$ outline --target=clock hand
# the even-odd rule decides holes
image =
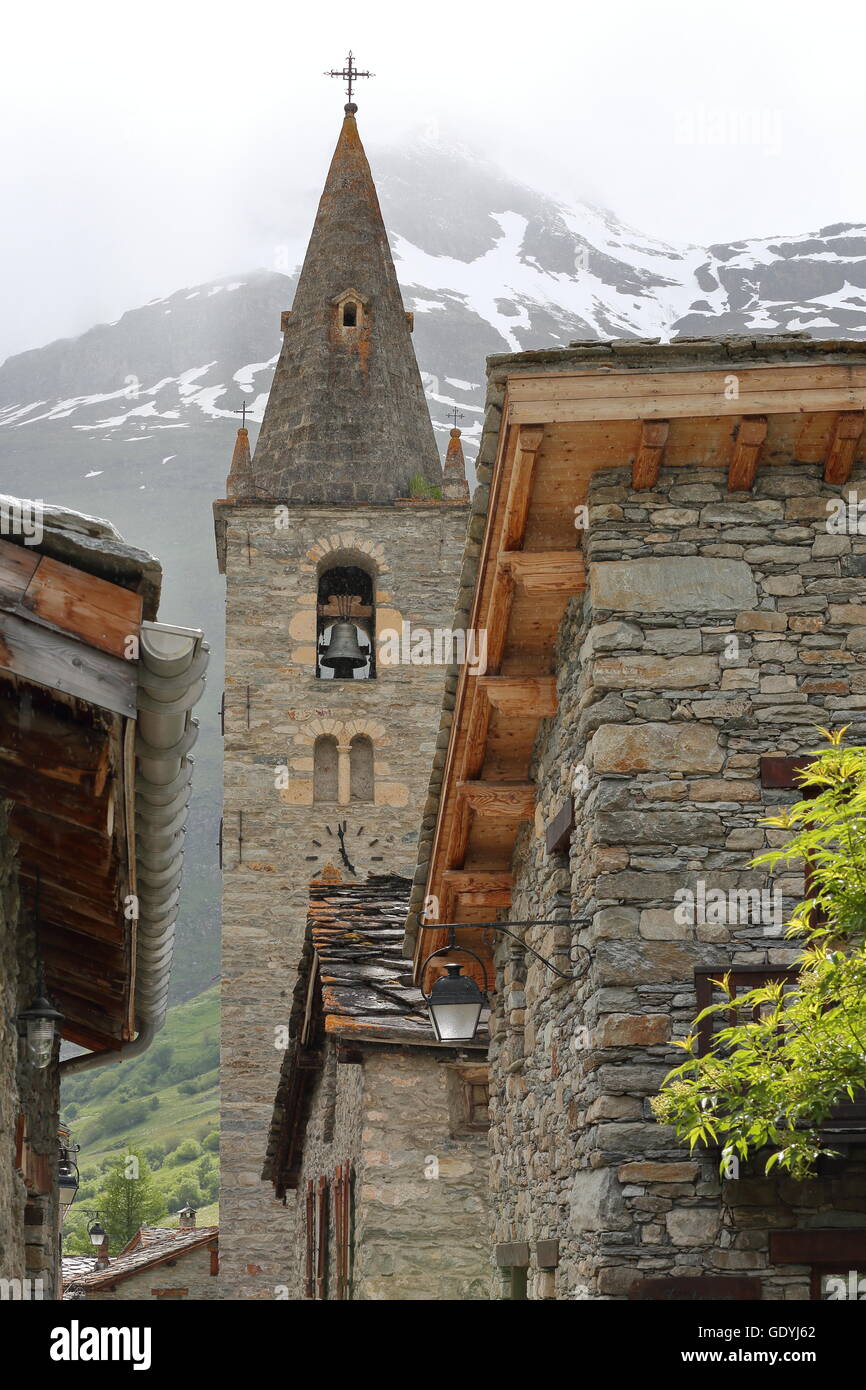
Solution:
[[[356,871],[348,856],[345,845],[345,836],[346,822],[338,823],[338,835],[340,843],[340,854],[346,866],[354,875]]]

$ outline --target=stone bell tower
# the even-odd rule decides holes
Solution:
[[[284,343],[253,456],[246,429],[239,430],[224,500],[214,506],[220,569],[226,576],[225,778],[223,828],[221,1226],[220,1297],[269,1299],[293,1296],[293,1195],[283,1207],[261,1176],[305,926],[310,879],[336,871],[351,883],[372,872],[410,874],[436,743],[447,643],[433,639],[452,625],[468,511],[466,489],[443,475],[378,199],[350,101],[325,185],[291,310],[283,315]]]

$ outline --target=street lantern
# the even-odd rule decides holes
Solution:
[[[94,1247],[101,1248],[106,1238],[105,1230],[98,1218],[89,1223],[87,1229],[89,1238]]]
[[[52,1062],[55,1037],[59,1032],[63,1017],[43,994],[39,994],[29,1008],[18,1013],[19,1030],[25,1035],[28,1055],[32,1066],[37,1069],[44,1069]]]
[[[80,1183],[78,1168],[74,1161],[68,1158],[61,1158],[58,1173],[58,1186],[60,1207],[65,1212],[72,1204],[78,1191]]]
[[[471,1042],[475,1037],[485,1001],[484,996],[472,978],[461,974],[462,966],[458,963],[448,963],[445,967],[447,973],[435,981],[426,1000],[430,1020],[437,1040],[441,1042]]]
[[[558,978],[569,981],[578,980],[581,972],[566,973],[511,931],[510,927],[585,925],[573,919],[556,920],[536,919],[505,924],[497,922],[438,923],[421,920],[421,930],[448,931],[448,944],[431,954],[422,964],[419,983],[436,1038],[441,1042],[472,1042],[476,1036],[482,1010],[486,1002],[487,970],[479,956],[467,948],[457,944],[456,935],[457,930],[490,930],[507,936],[523,950],[537,959]],[[445,963],[446,975],[437,979],[428,995],[422,990],[426,968],[435,957],[450,954],[456,951],[472,958],[479,966],[485,985],[485,992],[480,990],[474,980],[461,974],[461,965],[450,962]],[[573,942],[575,948],[584,951],[588,962],[590,956],[589,949]]]

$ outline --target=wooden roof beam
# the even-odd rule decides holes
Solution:
[[[756,475],[760,454],[767,436],[768,422],[766,416],[757,415],[743,417],[735,428],[732,449],[728,471],[728,491],[748,491],[752,489]]]
[[[637,490],[650,489],[656,485],[670,428],[669,420],[643,420],[638,448],[632,464],[632,489]]]
[[[509,575],[516,584],[527,593],[533,595],[556,594],[574,594],[585,588],[586,581],[584,560],[581,552],[576,549],[565,551],[524,551],[500,552],[498,559],[499,574]]]
[[[447,870],[442,874],[440,898],[441,917],[445,921],[452,920],[453,913],[461,908],[468,909],[481,907],[491,911],[511,905],[512,873],[499,870]]]
[[[489,705],[511,718],[532,718],[539,719],[552,716],[556,712],[557,704],[556,677],[550,676],[531,676],[509,677],[485,676],[476,678],[479,692],[485,697]]]
[[[833,433],[825,460],[823,480],[829,484],[842,485],[847,482],[851,472],[858,444],[863,431],[866,414],[862,410],[840,412],[836,419]]]
[[[536,792],[535,785],[530,782],[501,782],[481,780],[459,781],[457,787],[458,797],[467,802],[473,814],[487,818],[518,820],[531,818],[534,814]]]
[[[537,454],[543,439],[543,426],[521,425],[518,430],[517,445],[509,486],[500,545],[503,550],[517,550],[522,547],[531,498],[532,484]]]

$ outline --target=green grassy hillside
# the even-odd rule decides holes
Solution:
[[[136,1059],[73,1076],[62,1087],[61,1114],[80,1146],[81,1190],[64,1224],[64,1251],[77,1247],[86,1225],[85,1209],[98,1208],[104,1169],[132,1148],[145,1156],[168,1211],[158,1224],[176,1225],[175,1212],[188,1202],[199,1210],[198,1224],[216,1224],[219,1169],[218,1136],[219,995],[217,986],[169,1010],[165,1027],[147,1052]]]

